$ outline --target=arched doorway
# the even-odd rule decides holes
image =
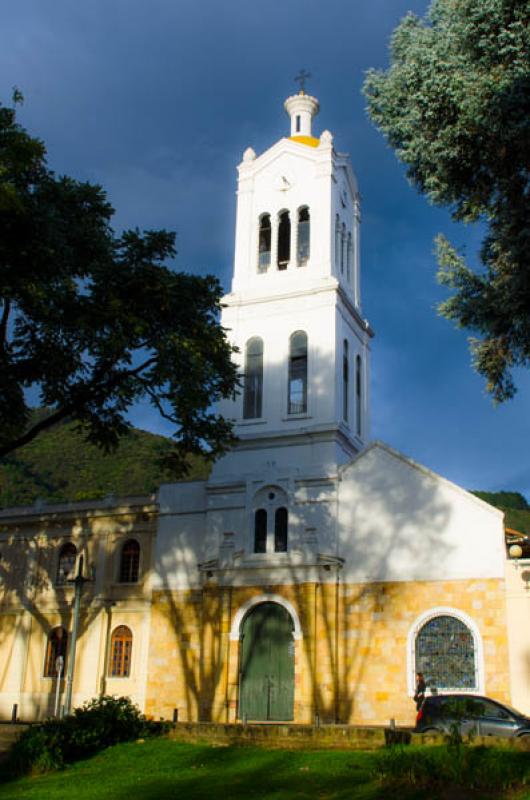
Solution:
[[[287,721],[293,719],[294,685],[294,658],[293,621],[288,612],[283,606],[273,602],[266,602],[258,604],[248,613],[243,622],[241,630],[240,692],[239,715],[241,719],[269,721]]]

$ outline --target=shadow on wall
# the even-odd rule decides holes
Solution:
[[[399,472],[383,480],[377,460],[363,467],[366,456],[360,456],[357,464],[345,469],[339,489],[340,507],[337,524],[330,505],[327,516],[328,529],[337,531],[336,554],[344,559],[343,569],[329,565],[335,576],[335,582],[319,581],[309,588],[300,584],[295,570],[289,570],[304,632],[304,666],[309,670],[313,697],[313,711],[324,722],[348,723],[356,711],[355,704],[359,687],[366,682],[368,665],[374,666],[375,649],[380,646],[375,637],[381,633],[380,619],[387,618],[383,627],[386,636],[384,660],[394,660],[388,651],[396,646],[395,663],[403,663],[403,685],[406,692],[405,648],[396,644],[399,622],[392,620],[393,612],[406,588],[405,582],[443,567],[443,559],[450,554],[451,545],[443,539],[452,510],[435,481],[417,472],[410,483],[399,479]],[[399,579],[393,566],[397,560],[401,566]],[[311,520],[311,506],[302,515]],[[388,582],[392,582],[392,593],[388,588]]]
[[[236,613],[245,601],[262,594],[279,594],[295,606],[302,628],[300,668],[306,706],[297,713],[312,721],[317,713],[322,722],[348,723],[357,712],[356,703],[361,685],[367,682],[367,670],[374,663],[384,630],[385,662],[403,666],[399,691],[406,695],[405,641],[412,619],[394,620],[393,614],[407,588],[407,581],[420,580],[442,569],[454,546],[446,534],[452,513],[447,491],[433,478],[384,452],[369,460],[370,451],[344,470],[339,487],[340,511],[337,517],[337,497],[333,491],[304,488],[302,473],[289,510],[289,552],[278,557],[266,571],[252,566],[250,553],[243,554],[240,570],[223,571],[213,560],[209,571],[199,572],[193,530],[176,529],[168,539],[171,543],[160,560],[161,604],[172,631],[172,641],[163,646],[176,651],[184,685],[186,718],[207,721],[227,721],[229,701],[229,633]],[[236,542],[245,544],[249,539],[247,530],[235,530]],[[174,589],[174,575],[181,575],[181,584],[192,588],[178,591]],[[241,507],[237,520],[247,520],[247,511]],[[222,543],[221,524],[218,528],[218,548]]]
[[[76,560],[72,567],[75,574],[81,555],[84,561],[84,574],[92,579],[83,585],[79,617],[73,693],[89,698],[105,692],[108,654],[108,641],[98,634],[96,652],[89,651],[89,634],[102,614],[107,615],[107,640],[110,635],[112,606],[121,600],[134,596],[143,598],[149,578],[152,541],[136,531],[137,516],[133,513],[114,516],[119,509],[111,508],[107,517],[103,514],[91,517],[90,511],[58,513],[45,509],[41,513],[10,525],[4,520],[8,538],[2,544],[0,564],[0,604],[9,614],[1,614],[0,643],[2,655],[0,666],[0,690],[21,697],[19,711],[27,720],[43,717],[53,713],[57,683],[56,675],[45,676],[49,636],[54,629],[63,627],[67,632],[65,673],[68,665],[73,618],[74,587],[63,578],[58,580],[59,553],[66,543],[74,543],[76,550]],[[144,548],[144,569],[136,584],[117,586],[114,573],[116,560],[116,544],[125,541],[130,535],[139,538]],[[63,703],[66,680],[63,672],[60,696]]]

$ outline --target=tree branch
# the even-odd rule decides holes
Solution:
[[[1,319],[0,320],[0,347],[4,353],[6,348],[7,332],[7,325],[10,312],[11,308],[11,303],[10,299],[6,299],[4,303],[4,307]]]
[[[0,459],[22,446],[28,443],[36,437],[41,432],[55,425],[70,415],[74,409],[74,406],[67,405],[53,413],[44,419],[37,423],[22,435],[8,444],[0,448]]]
[[[94,378],[91,384],[80,393],[74,402],[67,404],[33,426],[22,435],[8,444],[0,447],[0,459],[33,440],[40,433],[54,426],[59,422],[72,415],[90,401],[92,392],[98,389],[97,378]],[[136,368],[118,373],[107,384],[108,389],[117,387],[125,380],[131,377],[138,377],[141,372],[156,362],[157,358],[154,355]]]

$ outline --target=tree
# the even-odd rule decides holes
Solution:
[[[232,350],[218,321],[222,288],[214,276],[199,277],[173,271],[162,263],[175,255],[174,234],[164,230],[150,231],[127,230],[118,237],[111,228],[112,210],[101,187],[57,176],[47,167],[44,143],[29,135],[16,121],[16,109],[0,105],[0,458],[6,455],[65,418],[77,422],[90,441],[109,451],[130,427],[125,415],[133,403],[146,399],[175,427],[170,461],[175,470],[185,470],[187,453],[199,453],[214,457],[222,453],[232,441],[231,424],[210,410],[212,402],[233,395],[237,382],[236,368],[231,361]],[[48,410],[37,419],[32,418],[27,394]]]
[[[480,252],[480,268],[475,272],[465,259],[441,234],[436,241],[440,281],[454,292],[439,308],[440,314],[479,335],[470,340],[475,369],[486,378],[488,390],[499,403],[516,393],[511,368],[530,364],[530,3],[526,0],[434,0],[425,19],[409,14],[402,21],[392,36],[390,69],[383,71],[369,70],[364,87],[369,114],[407,168],[409,180],[435,204],[448,205],[455,220],[484,224],[485,233]]]

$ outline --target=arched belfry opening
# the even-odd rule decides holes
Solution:
[[[290,261],[291,237],[291,225],[289,211],[284,211],[279,214],[278,236],[277,259],[277,264],[278,270],[286,270]]]
[[[294,624],[291,616],[285,607],[275,602],[263,602],[252,607],[243,619],[240,630],[240,674],[239,719],[258,721],[291,721],[294,716]]]

